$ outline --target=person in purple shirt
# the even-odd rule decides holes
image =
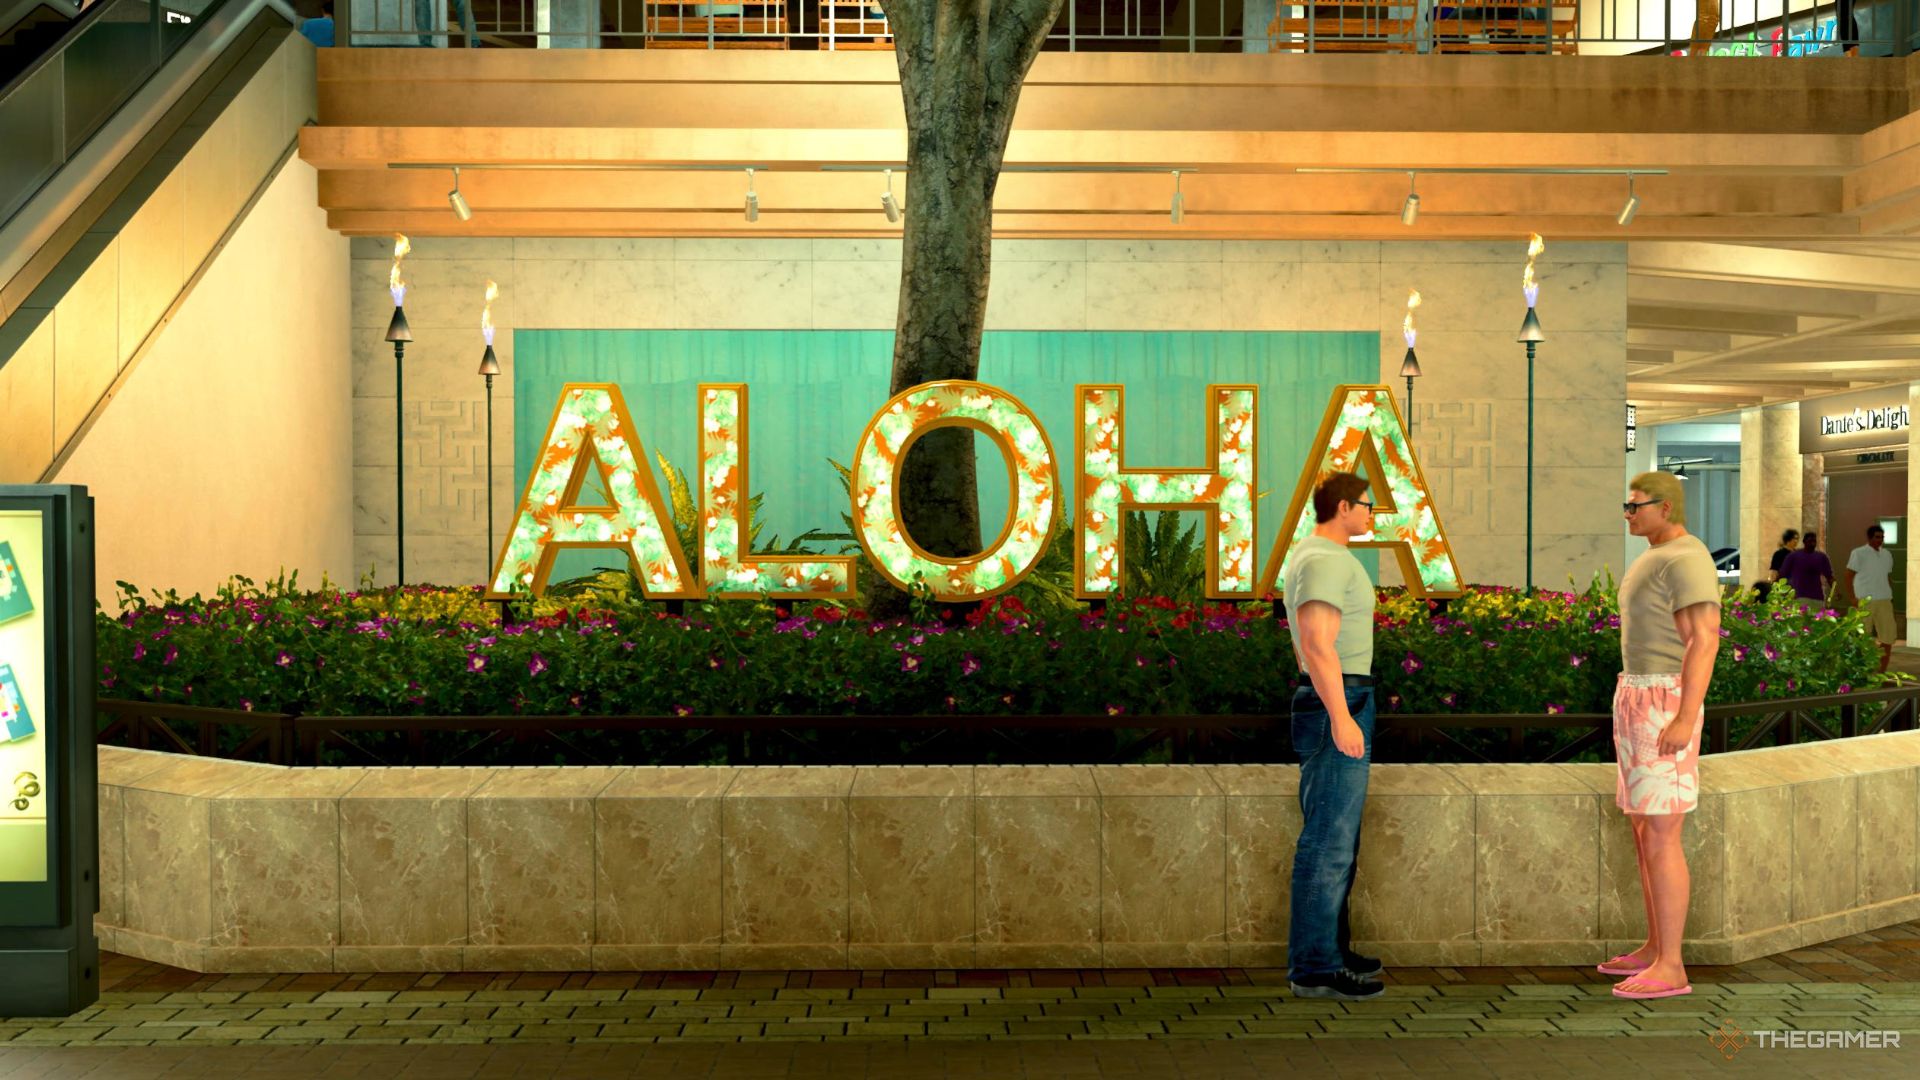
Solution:
[[[1803,533],[1801,549],[1791,552],[1782,564],[1780,576],[1790,584],[1801,601],[1820,602],[1825,600],[1834,582],[1834,575],[1827,555],[1817,550],[1817,536],[1813,531]]]

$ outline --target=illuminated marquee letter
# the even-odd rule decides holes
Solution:
[[[698,530],[704,563],[702,576],[711,597],[722,599],[752,599],[765,595],[776,598],[847,598],[853,596],[854,559],[850,556],[754,555],[741,549],[751,545],[751,509],[746,498],[749,452],[747,387],[743,384],[702,384],[699,389],[701,408],[701,501]]]
[[[1102,599],[1115,595],[1124,580],[1123,511],[1139,509],[1208,510],[1207,596],[1218,599],[1255,597],[1254,544],[1257,536],[1254,497],[1256,477],[1255,432],[1257,388],[1246,385],[1209,385],[1205,399],[1211,411],[1206,467],[1155,471],[1126,469],[1123,456],[1124,408],[1123,387],[1116,385],[1085,385],[1075,388],[1080,421],[1075,442],[1080,473],[1076,487],[1080,541],[1075,550],[1075,588],[1078,599]]]
[[[643,450],[617,385],[568,383],[563,389],[536,463],[492,576],[487,599],[506,599],[516,592],[543,595],[555,553],[562,548],[611,548],[625,552],[646,597],[658,599],[699,598],[703,595],[689,568],[648,467]],[[611,505],[582,507],[577,501],[589,467],[597,468]]]
[[[894,397],[871,419],[859,442],[853,462],[851,490],[855,531],[879,572],[899,588],[908,589],[919,579],[942,601],[963,601],[990,597],[1015,586],[1044,553],[1057,518],[1059,491],[1051,445],[1039,423],[1025,405],[1008,392],[979,382],[955,380],[921,384]],[[901,520],[895,480],[912,443],[930,431],[953,426],[972,428],[989,436],[1007,459],[1011,499],[1008,519],[997,539],[978,555],[956,560],[932,555],[915,545]]]
[[[1463,594],[1462,576],[1446,538],[1433,498],[1407,441],[1404,426],[1390,389],[1382,385],[1343,385],[1336,388],[1298,484],[1282,531],[1261,580],[1260,595],[1272,593],[1284,573],[1284,562],[1291,543],[1310,535],[1315,525],[1310,495],[1322,478],[1335,471],[1359,472],[1367,478],[1375,503],[1373,540],[1355,540],[1351,546],[1391,549],[1397,557],[1408,589],[1418,596],[1451,597]]]

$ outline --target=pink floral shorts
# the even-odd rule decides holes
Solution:
[[[1695,717],[1688,746],[1673,755],[1660,755],[1658,743],[1661,731],[1678,715],[1680,693],[1679,675],[1633,675],[1622,673],[1613,700],[1614,740],[1618,765],[1616,803],[1627,814],[1661,815],[1692,812],[1698,803],[1699,749],[1704,721],[1704,709]]]

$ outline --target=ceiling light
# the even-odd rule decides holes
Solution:
[[[1640,201],[1633,189],[1633,174],[1629,172],[1628,177],[1629,195],[1617,218],[1617,223],[1623,227],[1628,226],[1634,218],[1640,205]]]
[[[452,169],[454,186],[448,195],[448,201],[458,219],[463,222],[468,221],[472,217],[472,212],[468,203],[459,188],[459,169],[457,166]]]
[[[1403,204],[1401,219],[1403,225],[1412,226],[1416,221],[1419,211],[1420,200],[1414,189],[1416,174],[1411,171],[1408,173],[1410,190]]]
[[[1181,170],[1175,169],[1172,173],[1175,189],[1172,197],[1170,209],[1170,219],[1173,224],[1182,224],[1184,215],[1184,198],[1180,188]]]
[[[889,223],[896,223],[900,220],[901,210],[892,190],[892,182],[893,170],[890,168],[885,170],[887,188],[881,198],[881,204]]]
[[[745,219],[749,222],[757,222],[759,215],[759,207],[757,195],[754,189],[754,169],[750,167],[746,169],[748,188],[745,198]]]

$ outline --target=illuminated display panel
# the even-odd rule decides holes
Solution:
[[[1060,493],[1051,444],[1031,410],[1007,391],[974,381],[954,380],[922,384],[893,397],[870,421],[857,446],[851,471],[854,529],[879,572],[904,591],[920,580],[941,601],[963,601],[987,598],[1012,588],[1040,560],[1057,521]],[[956,425],[984,433],[1000,450],[1007,463],[1012,498],[1007,521],[998,537],[981,554],[959,560],[934,556],[916,545],[902,524],[895,481],[912,444],[927,432]]]
[[[762,595],[784,599],[853,597],[854,559],[850,556],[755,555],[749,550],[751,537],[750,502],[746,487],[749,467],[748,392],[745,384],[703,384],[699,387],[701,407],[701,500],[698,531],[703,562],[702,577],[710,597],[720,599],[754,599]]]
[[[1255,595],[1256,387],[1248,385],[1212,385],[1207,388],[1209,467],[1165,470],[1129,469],[1124,465],[1124,388],[1118,385],[1084,385],[1077,388],[1079,481],[1077,487],[1081,541],[1075,553],[1076,597],[1101,600],[1117,594],[1125,578],[1123,512],[1130,510],[1208,510],[1207,596],[1216,599],[1245,599]]]
[[[45,882],[48,878],[48,767],[46,633],[49,601],[43,535],[43,514],[38,511],[0,510],[0,882]]]
[[[1343,385],[1335,388],[1314,446],[1307,459],[1282,532],[1262,574],[1261,595],[1273,593],[1284,579],[1285,559],[1292,543],[1311,535],[1315,524],[1310,497],[1322,478],[1335,471],[1357,472],[1368,480],[1375,505],[1374,532],[1369,538],[1354,540],[1350,546],[1388,549],[1396,555],[1409,590],[1420,596],[1442,598],[1462,595],[1464,587],[1458,564],[1446,538],[1435,502],[1405,435],[1405,427],[1390,389],[1381,385]]]

